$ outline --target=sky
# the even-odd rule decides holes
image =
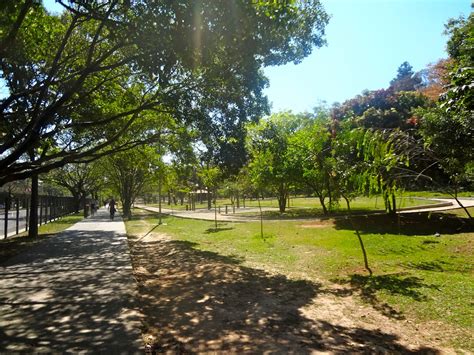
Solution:
[[[265,73],[270,81],[270,86],[264,91],[271,103],[272,111],[291,110],[295,112],[311,111],[316,106],[324,102],[330,104],[347,100],[367,89],[374,90],[387,87],[389,83],[396,75],[397,69],[404,61],[408,61],[416,72],[423,69],[429,64],[446,57],[445,47],[448,37],[443,34],[444,26],[448,19],[462,15],[467,17],[471,11],[471,0],[321,0],[324,7],[331,16],[326,32],[327,46],[315,49],[312,54],[297,65],[291,63],[283,66],[265,68]],[[44,0],[44,4],[49,10],[57,11],[62,8],[52,0]]]
[[[272,112],[291,110],[295,112],[310,111],[324,101],[328,104],[345,101],[360,93],[365,89],[372,90],[388,87],[390,80],[395,77],[399,66],[406,60],[412,65],[415,72],[425,68],[429,64],[447,56],[445,48],[448,37],[443,35],[444,25],[449,18],[470,15],[472,3],[468,0],[322,0],[323,5],[328,13],[332,16],[326,29],[327,46],[317,49],[298,66],[291,63],[283,66],[265,68],[265,73],[270,80],[270,87],[264,90],[272,105]]]

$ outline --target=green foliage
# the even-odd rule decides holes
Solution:
[[[248,134],[247,147],[250,155],[249,172],[253,183],[260,189],[264,188],[271,189],[273,193],[278,196],[280,212],[284,212],[285,210],[290,187],[298,176],[298,170],[291,161],[290,138],[301,126],[303,122],[303,116],[294,115],[289,112],[282,112],[261,120],[258,124],[253,124],[248,126]]]
[[[366,91],[352,99],[348,100],[338,107],[334,107],[333,112],[335,118],[341,121],[350,121],[356,127],[363,127],[373,129],[392,129],[399,128],[405,130],[416,128],[417,122],[414,116],[415,110],[421,107],[428,107],[430,103],[427,97],[420,93],[415,91],[399,91],[395,92],[390,88],[371,91]]]
[[[163,165],[161,162],[161,157],[158,152],[157,147],[151,146],[139,146],[124,152],[114,154],[109,156],[102,161],[104,165],[104,173],[110,186],[116,195],[120,196],[124,218],[131,218],[131,207],[137,197],[143,190],[145,186],[156,185],[160,173],[162,173]]]
[[[342,126],[337,135],[334,145],[335,166],[334,177],[341,195],[348,200],[360,194],[382,194],[387,212],[395,213],[397,208],[395,195],[404,187],[401,182],[403,175],[403,169],[409,165],[409,156],[402,150],[398,149],[398,138],[397,131],[385,131],[357,128],[352,130],[348,124]]]
[[[473,92],[474,74],[474,57],[473,53],[474,37],[474,17],[471,13],[470,18],[450,21],[447,26],[447,33],[451,35],[447,48],[452,60],[453,71],[447,75],[450,81],[448,88],[435,108],[420,110],[419,114],[423,117],[420,131],[431,154],[433,159],[448,176],[456,191],[462,185],[472,185],[474,178],[474,96]]]
[[[245,160],[242,153],[244,125],[246,121],[255,119],[269,109],[262,91],[267,84],[261,66],[298,62],[309,54],[314,46],[324,45],[324,28],[329,19],[318,0],[288,2],[168,1],[79,1],[61,2],[65,9],[61,16],[49,15],[38,1],[25,0],[2,4],[2,18],[0,22],[1,79],[5,81],[9,95],[0,101],[3,119],[0,125],[0,184],[45,172],[72,162],[86,162],[108,154],[113,151],[121,151],[158,140],[158,131],[134,124],[150,111],[170,114],[182,128],[188,126],[200,133],[200,137],[211,153],[221,152],[223,163],[228,163],[232,154],[239,153],[235,169]],[[156,125],[160,125],[163,115],[155,115]]]
[[[94,196],[95,199],[99,191],[104,185],[104,180],[102,168],[99,161],[94,163],[84,164],[69,164],[54,170],[42,177],[43,180],[67,189],[70,194],[76,199],[76,210],[79,211],[80,204],[87,196]]]
[[[296,179],[306,185],[318,198],[325,214],[334,207],[338,198],[336,190],[334,186],[333,173],[335,161],[333,147],[332,148],[333,141],[330,129],[331,123],[329,116],[329,112],[323,108],[320,107],[315,118],[306,118],[301,128],[290,137],[290,144],[288,158],[291,165],[297,174]],[[326,199],[329,199],[329,205],[326,204]]]

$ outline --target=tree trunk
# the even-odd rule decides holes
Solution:
[[[286,209],[287,196],[287,192],[283,184],[281,184],[279,190],[279,194],[278,199],[279,209],[280,213],[284,213]]]
[[[29,223],[29,227],[28,236],[34,238],[38,237],[38,201],[39,203],[38,188],[39,182],[38,175],[33,175],[31,179],[31,195],[30,206]]]
[[[122,207],[123,217],[129,219],[131,218],[131,199],[128,193],[123,199],[122,202]]]
[[[208,188],[207,198],[208,210],[211,210],[212,208],[212,194],[210,193],[210,189]]]
[[[396,214],[397,208],[396,201],[396,197],[394,193],[392,193],[392,213],[390,214],[394,215]]]
[[[326,206],[325,205],[325,200],[324,196],[320,195],[322,194],[317,194],[318,197],[323,210],[323,214],[326,215],[328,214],[328,211]]]
[[[333,201],[332,192],[331,190],[329,181],[327,181],[326,186],[328,193],[329,203],[329,207],[332,211],[333,207]],[[323,206],[323,210],[326,210],[325,206]],[[327,212],[324,212],[324,214],[327,214]],[[324,201],[324,198],[323,199]]]

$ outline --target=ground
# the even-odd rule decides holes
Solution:
[[[237,257],[224,256],[208,251],[197,250],[191,242],[173,240],[165,234],[152,232],[144,235],[129,238],[134,272],[139,285],[141,307],[145,315],[144,330],[144,339],[149,349],[158,352],[201,352],[304,353],[323,352],[340,353],[344,352],[437,353],[455,353],[451,349],[443,348],[437,338],[437,324],[426,323],[420,326],[409,320],[397,316],[396,311],[389,308],[381,310],[360,301],[360,297],[346,286],[319,280],[305,280],[289,277],[256,267],[245,267]]]

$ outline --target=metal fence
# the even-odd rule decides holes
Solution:
[[[24,231],[28,231],[31,201],[30,195],[14,194],[0,192],[0,236],[7,237],[13,235],[18,234]],[[38,224],[40,225],[48,223],[58,218],[72,213],[76,211],[76,202],[74,198],[70,197],[48,196],[39,196],[38,205]]]

